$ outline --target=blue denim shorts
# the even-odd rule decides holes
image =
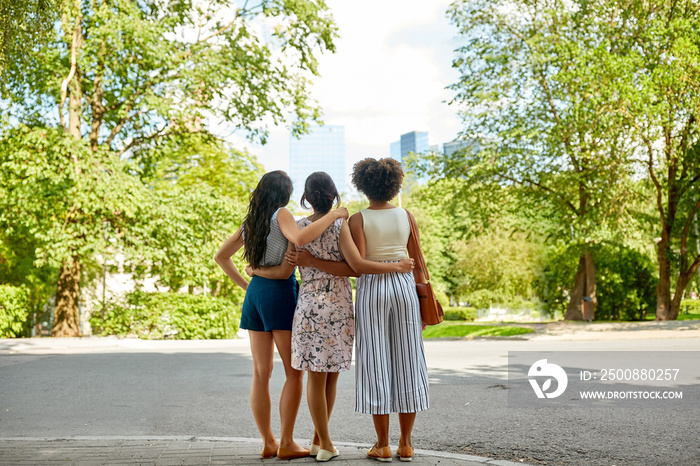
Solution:
[[[298,293],[298,284],[294,273],[286,280],[275,280],[254,276],[250,282],[246,292],[242,308],[242,314],[240,328],[254,331],[291,330]]]

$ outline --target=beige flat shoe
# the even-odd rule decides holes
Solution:
[[[332,452],[324,449],[320,449],[316,456],[316,461],[319,462],[324,462],[328,461],[333,458],[338,456],[339,454],[338,450],[336,449]]]

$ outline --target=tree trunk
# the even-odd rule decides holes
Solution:
[[[675,293],[672,300],[671,299],[671,304],[665,320],[677,320],[680,310],[680,303],[683,296],[686,288],[692,276],[688,274],[681,274],[678,279]]]
[[[565,316],[565,320],[583,320],[583,310],[582,305],[584,293],[585,277],[585,261],[582,255],[579,262],[574,285],[571,291],[571,295]]]
[[[596,272],[594,260],[592,253],[589,252],[584,255],[585,264],[586,278],[584,290],[585,292],[585,306],[587,306],[587,317],[589,321],[595,320],[595,313],[597,305],[597,297],[596,293],[597,289],[596,282]]]
[[[56,299],[52,336],[57,337],[75,337],[80,336],[79,318],[79,306],[81,271],[80,257],[73,256],[62,263],[57,284]],[[78,16],[75,21],[75,26],[72,45],[73,54],[72,63],[73,70],[71,79],[68,83],[69,95],[69,108],[68,131],[74,138],[81,139],[81,124],[82,118],[81,106],[83,96],[81,82],[82,74],[78,65],[83,45],[83,39],[81,27],[82,16]],[[70,154],[76,174],[81,173],[77,154]]]
[[[670,262],[668,256],[669,243],[667,238],[663,238],[657,245],[657,259],[659,267],[659,283],[657,287],[657,301],[656,320],[669,320],[671,308],[671,277]]]
[[[80,264],[76,258],[72,258],[63,262],[61,267],[58,280],[54,313],[54,323],[51,335],[53,337],[75,337],[80,336],[79,317],[79,307],[81,268]]]
[[[571,292],[571,297],[565,316],[565,320],[593,320],[595,315],[595,309],[597,305],[596,288],[596,274],[593,256],[591,252],[587,252],[579,258],[579,264],[574,285]]]

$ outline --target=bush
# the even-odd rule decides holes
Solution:
[[[443,308],[447,308],[449,305],[449,299],[447,295],[447,294],[440,290],[434,288],[435,294],[437,299],[443,307]]]
[[[647,314],[654,311],[656,304],[656,288],[658,281],[652,259],[635,250],[622,245],[600,244],[593,247],[593,253],[596,270],[596,288],[597,306],[595,314],[596,320],[607,320],[609,314],[613,320],[643,320]],[[579,251],[573,247],[568,249],[551,250],[544,273],[539,282],[539,295],[543,297],[548,312],[553,313],[558,311],[564,315],[569,299],[569,290],[573,286],[579,259]]]
[[[471,293],[467,296],[467,302],[473,307],[480,309],[487,309],[493,304],[502,302],[506,300],[503,295],[497,292],[487,289],[481,289],[475,291]]]
[[[477,316],[477,310],[472,308],[454,307],[449,307],[444,309],[445,314],[444,316],[444,320],[449,321],[474,321]]]
[[[0,285],[0,338],[8,338],[21,337],[23,332],[23,326],[30,312],[29,293],[25,287],[19,287],[7,285]]]
[[[203,295],[196,295],[176,293],[150,293],[135,291],[121,298],[108,301],[103,309],[97,309],[89,319],[95,335],[135,336],[144,339],[222,339],[233,338],[237,332],[240,320],[239,305],[231,300]]]
[[[680,305],[679,314],[685,314],[686,308],[690,314],[700,314],[700,300],[696,299],[682,299]]]

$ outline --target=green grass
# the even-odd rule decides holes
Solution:
[[[685,314],[685,311],[682,307],[677,319],[678,321],[693,320],[700,320],[700,313],[693,313]],[[656,317],[655,312],[646,316],[645,321],[655,321]]]
[[[423,333],[423,338],[438,338],[449,337],[453,338],[466,337],[489,336],[511,336],[524,334],[532,332],[534,329],[528,328],[504,325],[493,326],[491,325],[477,325],[459,322],[446,322],[433,326],[429,326]]]

